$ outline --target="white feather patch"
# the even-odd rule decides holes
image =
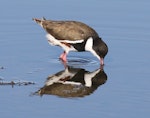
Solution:
[[[63,79],[67,77],[68,77],[72,78],[75,74],[76,73],[71,73],[67,70],[69,69],[67,67],[64,72],[63,72],[59,75],[54,75],[47,77],[49,78],[51,78],[47,80],[45,84],[47,85],[45,86],[53,85],[51,84],[58,83],[63,83],[65,82],[60,80]]]
[[[48,43],[52,45],[61,45],[61,43],[51,35],[49,34],[46,35],[46,36],[48,40]]]
[[[81,43],[85,40],[82,39],[80,40],[73,40],[75,41],[67,40],[60,40],[58,41],[63,42],[66,43],[64,42],[73,44],[80,43]]]
[[[56,45],[62,47],[65,51],[67,53],[70,51],[76,51],[76,50],[73,46],[69,47],[62,43],[60,42],[62,41],[58,40],[51,35],[52,34],[47,34],[46,36],[48,40],[48,43],[52,45]]]
[[[96,53],[94,49],[93,51],[93,38],[91,36],[88,40],[87,38],[87,41],[85,45],[85,50],[90,52],[100,60],[100,58]]]
[[[85,85],[87,87],[91,87],[92,85],[92,78],[98,73],[99,73],[100,70],[98,69],[97,71],[90,73],[88,73],[84,75]]]
[[[76,73],[74,72],[69,72],[67,67],[64,72],[63,72],[59,75],[55,75],[57,74],[47,77],[50,78],[46,81],[45,85],[48,86],[49,86],[55,83],[69,84],[77,85],[81,85],[81,83],[77,82],[69,81],[65,80],[67,81],[60,80],[63,79],[65,79],[67,77],[68,79],[68,76],[70,80]]]
[[[87,41],[85,45],[85,49],[86,51],[90,51],[94,49],[92,49],[93,43],[93,38],[91,36],[88,40],[87,38]]]

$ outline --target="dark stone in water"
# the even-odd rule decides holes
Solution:
[[[0,66],[0,69],[4,69],[3,65],[1,68]]]

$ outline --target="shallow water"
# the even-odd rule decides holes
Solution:
[[[72,117],[72,118],[79,117],[85,117],[89,118],[93,117],[97,118],[101,117],[118,118],[134,117],[139,118],[144,117],[148,118],[150,115],[150,85],[149,87],[150,79],[150,57],[149,53],[150,47],[150,23],[149,25],[150,17],[149,13],[150,9],[150,2],[147,0],[139,1],[131,0],[121,1],[117,0],[113,1],[95,1],[97,0],[92,1],[80,2],[79,0],[73,1],[65,0],[57,1],[59,0],[51,1],[45,0],[41,3],[34,0],[30,1],[24,1],[14,0],[13,2],[6,0],[2,0],[0,6],[1,17],[0,22],[0,83],[12,82],[32,82],[36,84],[24,85],[0,84],[0,91],[1,95],[0,104],[0,116],[5,118],[14,117],[16,118],[33,117],[39,118],[44,117],[53,117],[57,118]],[[88,52],[82,53],[71,52],[68,56],[69,60],[67,64],[71,69],[70,74],[70,78],[73,74],[77,75],[70,81],[76,83],[74,90],[81,90],[88,91],[86,87],[86,82],[79,85],[77,79],[81,78],[86,75],[90,76],[92,74],[97,80],[100,80],[99,83],[95,82],[95,87],[91,86],[90,93],[82,96],[65,98],[64,96],[55,95],[51,93],[38,94],[38,91],[42,89],[46,84],[48,78],[57,75],[63,75],[64,72],[68,72],[62,62],[58,58],[62,50],[58,47],[49,46],[46,40],[44,30],[32,21],[33,16],[40,18],[44,16],[49,19],[62,20],[77,20],[87,23],[95,29],[107,44],[109,48],[109,52],[105,59],[104,71],[99,66],[99,61]],[[98,79],[95,72],[105,72]],[[65,93],[68,86],[64,86]],[[72,91],[66,91],[71,94]],[[62,80],[57,82],[63,82],[63,78]]]

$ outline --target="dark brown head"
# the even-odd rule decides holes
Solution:
[[[108,47],[104,41],[100,38],[98,37],[99,38],[94,38],[93,43],[93,49],[100,58],[100,61],[101,65],[104,65],[104,59],[108,52]]]

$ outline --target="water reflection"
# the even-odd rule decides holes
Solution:
[[[103,68],[98,69],[94,70],[96,71],[90,72],[82,68],[76,68],[67,66],[65,69],[53,75],[48,76],[47,81],[46,81],[44,86],[39,90],[35,93],[41,96],[45,95],[43,94],[50,95],[55,95],[61,97],[84,97],[84,96],[92,94],[98,87],[106,82],[107,78],[107,76],[103,69]]]

